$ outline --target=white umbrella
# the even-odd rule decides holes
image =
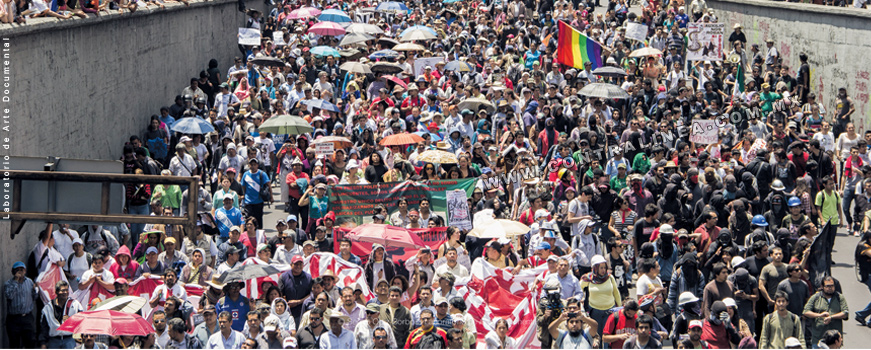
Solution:
[[[439,37],[430,31],[420,29],[415,29],[408,32],[401,36],[400,41],[407,42],[407,41],[424,40],[429,40],[436,39]]]
[[[359,33],[353,32],[355,33],[350,33],[344,36],[340,42],[338,46],[348,46],[363,43],[374,38],[373,36],[363,33]]]
[[[618,86],[612,84],[602,83],[592,83],[583,87],[579,93],[582,95],[590,97],[595,97],[607,99],[625,99],[629,98],[629,94]]]
[[[354,23],[347,27],[346,30],[349,33],[358,33],[374,35],[380,34],[384,34],[384,32],[381,28],[377,26],[372,24],[362,23]]]
[[[145,298],[137,296],[127,295],[122,296],[118,296],[110,298],[98,303],[93,311],[102,310],[113,310],[128,313],[135,313],[141,310],[147,301]]]
[[[369,66],[365,64],[359,62],[353,61],[349,61],[351,62],[346,62],[342,64],[339,68],[347,71],[352,73],[371,74],[372,72]]]

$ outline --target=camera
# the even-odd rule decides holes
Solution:
[[[571,319],[572,318],[574,318],[578,316],[578,313],[574,312],[571,312],[567,314],[567,317]]]

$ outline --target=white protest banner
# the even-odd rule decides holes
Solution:
[[[286,46],[287,44],[284,39],[284,33],[280,31],[274,31],[273,34],[273,41],[275,46]]]
[[[472,223],[469,211],[468,198],[465,190],[446,191],[446,201],[449,220],[449,226],[457,227],[461,229],[470,230],[472,229]]]
[[[687,60],[692,61],[708,60],[711,61],[723,61],[723,47],[725,28],[725,24],[721,23],[687,23],[687,35],[689,42],[687,49]]]
[[[334,145],[335,144],[327,142],[329,143],[324,143],[314,144],[316,153],[317,156],[326,156],[331,155],[334,151]]]
[[[238,33],[238,44],[243,45],[259,46],[261,43],[261,34],[259,30],[252,28],[239,28]]]
[[[709,120],[693,119],[691,127],[690,141],[699,144],[715,144],[718,140],[718,127],[716,124],[716,120]]]
[[[635,40],[643,43],[646,39],[648,31],[648,26],[638,23],[631,23],[631,22],[627,24],[625,35],[626,38]]]
[[[414,71],[415,77],[423,74],[426,66],[431,66],[433,70],[434,70],[437,63],[444,60],[444,58],[438,57],[429,57],[425,58],[416,58],[414,62]]]

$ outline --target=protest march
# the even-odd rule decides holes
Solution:
[[[158,217],[197,216],[193,231],[177,224],[46,223],[33,250],[21,252],[4,287],[9,348],[90,349],[728,349],[835,349],[867,336],[871,313],[871,134],[847,89],[814,93],[809,50],[798,55],[800,62],[785,61],[772,38],[749,43],[741,24],[724,22],[704,1],[556,0],[266,0],[268,11],[255,10],[238,0],[245,18],[226,40],[238,45],[232,67],[221,66],[216,58],[192,68],[189,85],[177,87],[124,145],[114,145],[125,174],[195,177],[199,186],[125,183],[124,213]],[[0,6],[3,22],[23,22],[33,16],[67,18],[162,5],[163,1],[92,1],[28,0]],[[849,281],[832,271],[847,266]]]

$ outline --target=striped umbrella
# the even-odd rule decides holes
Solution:
[[[343,11],[335,9],[328,9],[324,10],[318,18],[319,21],[327,21],[339,23],[343,23],[352,22],[352,19]]]
[[[335,36],[342,35],[346,34],[346,30],[342,26],[335,22],[325,21],[327,22],[320,22],[314,25],[309,29],[308,34],[314,34],[328,36]]]

